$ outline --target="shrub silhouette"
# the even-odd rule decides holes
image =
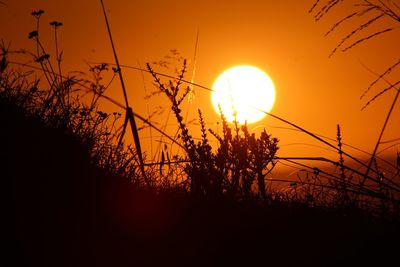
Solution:
[[[209,142],[203,116],[200,110],[198,110],[202,136],[201,141],[196,143],[191,135],[182,115],[181,104],[190,91],[189,85],[181,91],[181,87],[185,86],[183,80],[186,70],[186,61],[184,61],[183,66],[176,81],[171,81],[167,84],[162,83],[156,72],[147,64],[148,70],[153,76],[160,91],[165,94],[171,103],[171,108],[175,115],[178,125],[182,142],[187,154],[187,163],[185,167],[185,171],[190,179],[190,192],[196,196],[200,195],[214,197],[220,197],[225,194],[234,199],[241,200],[253,198],[255,191],[253,186],[256,181],[257,187],[257,193],[261,200],[266,200],[267,196],[265,181],[266,174],[270,172],[275,165],[275,159],[278,148],[278,139],[272,137],[264,130],[258,138],[254,134],[250,134],[246,124],[240,127],[237,121],[234,122],[234,130],[229,126],[227,121],[221,111],[222,129],[223,133],[221,137],[210,129],[209,132],[220,142],[215,153]]]

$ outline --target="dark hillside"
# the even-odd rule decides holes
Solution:
[[[283,266],[341,266],[352,262],[357,265],[374,262],[382,266],[394,259],[398,260],[396,253],[399,234],[398,225],[374,221],[366,215],[356,212],[345,212],[313,209],[290,203],[276,203],[264,208],[252,203],[238,203],[226,200],[217,201],[194,199],[183,193],[153,193],[136,189],[117,177],[111,177],[90,163],[88,152],[78,140],[61,129],[45,127],[39,118],[27,118],[22,110],[6,100],[0,98],[0,164],[2,187],[2,221],[7,224],[2,228],[6,248],[4,260],[9,261],[1,266],[236,266],[269,266],[274,263]]]

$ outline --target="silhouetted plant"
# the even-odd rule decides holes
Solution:
[[[387,1],[363,0],[353,0],[354,6],[348,10],[349,13],[334,23],[326,35],[330,34],[347,23],[355,21],[357,26],[342,38],[342,39],[331,52],[330,57],[339,51],[345,52],[371,39],[392,31],[397,30],[400,20],[400,10],[398,4],[392,0]],[[390,66],[371,83],[361,96],[360,99],[364,99],[367,95],[381,80],[388,85],[382,89],[372,97],[367,102],[362,108],[363,110],[367,107],[374,101],[389,91],[395,90],[396,93],[385,120],[375,146],[368,163],[364,174],[358,184],[358,188],[353,196],[353,201],[357,203],[361,191],[365,188],[370,188],[372,183],[374,185],[371,194],[383,201],[384,198],[388,202],[396,205],[392,194],[399,194],[399,185],[395,178],[399,178],[398,173],[389,178],[381,172],[376,159],[379,146],[382,144],[382,138],[391,116],[395,105],[398,101],[400,94],[400,90],[398,87],[400,80],[396,78],[395,82],[389,82],[389,74],[393,73],[394,69],[398,68],[400,64],[400,60],[398,60]],[[341,5],[352,4],[348,1],[321,1],[317,0],[314,4],[309,12],[314,14],[315,21],[320,21],[326,14]],[[370,173],[372,173],[373,178],[371,179]]]
[[[183,78],[186,71],[186,61],[184,61],[182,69],[176,81],[169,81],[166,85],[162,82],[155,71],[147,64],[148,69],[152,74],[159,89],[163,93],[167,96],[171,103],[171,108],[174,113],[177,120],[181,139],[187,155],[187,163],[184,169],[190,180],[190,192],[195,195],[202,195],[214,197],[219,197],[225,194],[235,199],[249,199],[254,197],[255,191],[259,195],[260,199],[266,200],[267,196],[265,180],[265,176],[272,170],[275,165],[275,156],[278,149],[278,140],[267,134],[264,129],[259,138],[248,132],[247,125],[239,126],[238,122],[234,121],[234,130],[230,127],[224,115],[221,115],[223,130],[223,134],[221,137],[209,128],[209,132],[220,142],[215,153],[209,142],[203,116],[199,109],[199,118],[201,134],[201,140],[196,143],[191,135],[182,115],[181,104],[190,91],[188,85],[181,93],[180,88],[183,84]],[[255,183],[257,189],[254,188]]]
[[[342,146],[342,138],[340,125],[337,125],[337,133],[336,137],[338,149],[339,159],[337,165],[339,169],[339,174],[338,179],[332,179],[331,184],[336,188],[336,192],[334,201],[340,206],[346,206],[351,204],[350,188],[351,186],[351,173],[345,173],[344,160]]]
[[[98,102],[116,75],[116,71],[113,68],[113,77],[104,85],[102,75],[109,70],[108,65],[104,64],[89,66],[90,77],[86,77],[80,73],[76,76],[64,76],[62,72],[62,51],[60,54],[57,42],[57,30],[63,23],[54,21],[49,24],[55,29],[56,57],[57,72],[56,72],[50,57],[40,39],[39,23],[44,11],[39,10],[31,13],[37,20],[36,30],[32,31],[28,37],[36,42],[36,53],[32,53],[26,50],[11,51],[2,40],[0,56],[1,60],[0,83],[0,97],[23,109],[28,117],[33,116],[39,118],[47,127],[61,129],[66,133],[74,136],[87,148],[93,163],[107,172],[126,178],[136,185],[143,186],[144,182],[139,172],[138,165],[135,159],[136,151],[129,146],[117,145],[120,134],[120,119],[121,115],[118,111],[111,114],[101,111],[98,106]],[[13,61],[10,57],[21,54],[33,59],[32,65]],[[35,70],[41,71],[47,83],[35,77]],[[25,71],[13,68],[15,64],[29,69]],[[92,96],[89,102],[87,94]],[[39,64],[38,68],[33,64]]]

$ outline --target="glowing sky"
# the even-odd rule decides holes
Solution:
[[[345,53],[339,53],[331,58],[327,58],[331,51],[352,27],[344,28],[325,38],[324,33],[347,12],[344,7],[328,14],[322,21],[316,23],[308,11],[314,1],[236,0],[157,0],[135,1],[121,0],[105,1],[121,64],[144,67],[146,63],[162,60],[175,48],[189,63],[188,80],[191,76],[197,31],[199,35],[195,82],[210,88],[216,77],[224,70],[234,65],[245,64],[255,65],[269,74],[276,84],[276,102],[271,112],[318,134],[335,138],[337,123],[341,125],[344,142],[368,151],[372,151],[394,95],[394,90],[374,103],[364,111],[359,111],[366,101],[359,98],[376,76],[367,69],[380,73],[397,60],[399,36],[400,32],[396,31],[369,41]],[[42,9],[46,11],[43,17],[43,38],[49,49],[53,49],[52,34],[48,21],[57,20],[64,22],[59,39],[64,53],[64,69],[87,71],[86,62],[114,62],[101,10],[100,1],[94,0],[79,1],[63,0],[54,1],[42,0],[3,0],[8,6],[0,6],[0,38],[11,42],[14,49],[33,47],[32,42],[27,39],[28,33],[34,29],[34,20],[30,14],[32,10]],[[320,156],[323,152],[335,159],[336,155],[312,146],[316,142],[303,134],[279,127],[289,127],[269,117],[250,127],[255,131],[265,129],[280,139],[281,154],[301,156]],[[167,98],[158,96],[145,101],[143,96],[154,90],[151,77],[138,71],[124,70],[131,103],[135,111],[145,116],[159,106],[168,107]],[[210,100],[210,92],[197,88],[196,100],[191,104],[184,104],[189,108],[188,121],[197,118],[197,108],[202,109],[208,127],[215,128],[219,118],[213,109]],[[395,111],[383,140],[399,138],[400,104]],[[166,122],[168,110],[156,118],[160,125],[168,124],[167,132],[176,133],[175,119],[171,116]],[[122,95],[116,82],[106,94],[122,101]],[[158,71],[173,74],[173,67],[167,70],[159,66],[153,66]],[[368,95],[368,99],[383,88],[384,84],[380,84]],[[148,140],[149,132],[145,129],[141,133],[143,140]],[[400,149],[398,144],[391,149],[393,153]],[[105,106],[109,110],[117,108],[110,106]]]

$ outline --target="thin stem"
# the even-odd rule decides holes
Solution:
[[[147,180],[144,168],[144,165],[140,141],[134,115],[133,110],[129,105],[126,89],[122,73],[115,47],[113,40],[111,31],[103,0],[100,0],[108,33],[112,48],[116,64],[117,64],[118,72],[125,101],[126,111],[126,115],[129,120],[131,124],[131,128],[138,156],[141,171],[144,178],[148,186],[150,181]]]
[[[385,130],[387,126],[389,120],[396,104],[400,94],[400,90],[397,90],[397,92],[395,96],[392,104],[387,115],[383,126],[376,144],[369,162],[366,172],[363,177],[363,180],[361,181],[359,191],[363,187],[366,180],[371,169],[373,163],[379,146]],[[357,195],[356,198],[357,200]]]

